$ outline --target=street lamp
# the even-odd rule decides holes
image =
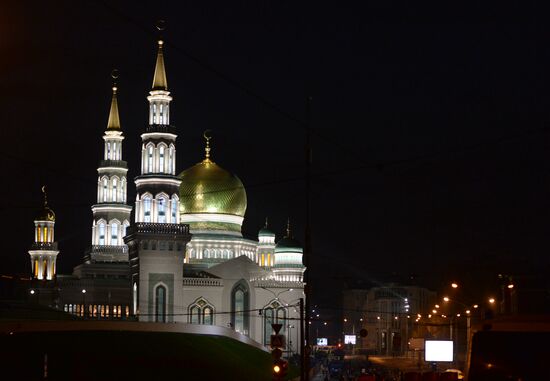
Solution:
[[[82,315],[84,317],[86,317],[86,306],[85,299],[86,289],[82,289],[83,303],[83,307],[82,305],[83,310]]]

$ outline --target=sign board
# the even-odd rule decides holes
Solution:
[[[273,323],[271,324],[273,331],[274,329],[275,334],[279,334],[281,327],[282,329],[282,324],[278,323]]]
[[[411,338],[409,341],[409,349],[414,350],[424,350],[424,338]]]
[[[344,335],[344,343],[347,344],[351,344],[355,345],[356,343],[356,335]]]
[[[285,339],[284,335],[281,335],[277,334],[275,335],[271,335],[270,346],[273,348],[285,348]]]
[[[328,344],[328,339],[326,338],[317,338],[317,346],[327,346]]]
[[[425,362],[451,362],[454,360],[453,349],[453,341],[447,340],[425,340]]]

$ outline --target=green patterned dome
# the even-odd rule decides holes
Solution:
[[[246,192],[242,183],[237,176],[225,170],[207,158],[194,166],[183,171],[179,176],[182,181],[179,192],[180,202],[180,214],[196,214],[200,213],[215,214],[229,214],[244,217],[247,205],[247,201]]]

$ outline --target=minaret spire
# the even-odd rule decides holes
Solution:
[[[121,126],[120,125],[120,121],[118,108],[117,95],[117,89],[116,80],[118,77],[118,70],[114,69],[112,72],[111,76],[113,79],[112,94],[112,98],[109,116],[108,121],[107,130],[120,130]]]
[[[152,87],[152,90],[159,90],[168,91],[167,81],[164,61],[163,52],[163,45],[164,43],[162,39],[158,39],[158,50],[155,69]]]
[[[93,217],[91,246],[89,259],[92,263],[99,262],[124,262],[128,260],[128,249],[122,239],[126,234],[126,230],[130,223],[131,206],[127,205],[127,171],[128,173],[127,162],[123,160],[122,149],[124,137],[119,117],[117,95],[117,86],[116,81],[119,76],[118,70],[114,69],[110,74],[113,81],[112,90],[112,98],[107,128],[103,136],[104,144],[104,153],[97,169],[98,173],[97,192],[97,202],[92,207]]]
[[[49,205],[47,203],[47,198],[46,185],[43,185],[41,189],[44,196],[44,206],[45,208]]]
[[[291,238],[291,231],[290,222],[290,218],[288,218],[287,223],[286,237],[289,238]]]

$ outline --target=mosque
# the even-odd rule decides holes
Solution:
[[[41,297],[40,302],[85,319],[124,319],[151,322],[214,325],[228,327],[266,346],[272,333],[271,323],[278,322],[283,324],[282,332],[289,342],[299,343],[299,329],[290,330],[299,318],[298,303],[304,296],[302,249],[287,226],[286,236],[277,242],[275,234],[265,226],[259,231],[257,241],[244,238],[241,229],[247,207],[246,191],[240,179],[217,164],[212,157],[209,134],[205,133],[205,154],[203,160],[178,174],[176,170],[176,148],[177,130],[170,122],[170,105],[172,98],[168,86],[164,60],[163,41],[159,40],[152,88],[149,94],[149,120],[141,135],[141,173],[135,179],[137,197],[133,208],[127,201],[128,167],[122,156],[124,135],[118,111],[117,86],[113,86],[109,117],[104,135],[103,160],[99,162],[97,182],[97,202],[91,207],[93,214],[91,244],[84,256],[84,261],[69,275],[56,274],[56,260],[63,257],[54,238],[55,214],[48,204],[44,187],[44,207],[35,220],[35,240],[29,251],[32,269],[31,297]]]

